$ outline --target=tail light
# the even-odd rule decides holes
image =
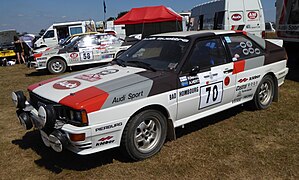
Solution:
[[[37,53],[33,55],[35,60],[37,58],[38,58],[42,56],[42,53]]]
[[[266,32],[264,31],[262,31],[262,38],[264,38],[265,40],[266,36]]]

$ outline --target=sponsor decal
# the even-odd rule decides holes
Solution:
[[[126,95],[123,95],[118,97],[114,97],[112,103],[112,104],[122,102],[126,100],[126,99],[131,100],[133,100],[137,98],[142,97],[144,96],[144,92],[142,91],[135,93],[130,93]]]
[[[237,86],[236,91],[238,91],[243,90],[247,88],[247,84],[243,85]]]
[[[225,87],[226,85],[227,87],[230,83],[230,78],[227,76],[224,80]]]
[[[69,89],[73,89],[78,87],[78,85],[79,87],[81,83],[79,81],[73,80],[64,80],[66,81],[61,81],[54,84],[53,87],[55,89],[64,90]]]
[[[232,103],[236,103],[241,101],[242,98],[240,97],[241,98],[237,98],[232,101]]]
[[[190,85],[199,84],[200,82],[200,81],[198,77],[199,76],[187,76],[188,84]]]
[[[71,53],[70,56],[71,59],[75,59],[78,58],[79,55],[76,53]]]
[[[84,74],[82,75],[76,76],[75,78],[88,81],[91,82],[93,82],[101,79],[100,75],[96,74]]]
[[[80,56],[76,53],[72,53],[71,55],[70,53],[70,58],[73,59],[79,58],[77,57]]]
[[[199,92],[199,88],[198,87],[194,87],[194,88],[187,89],[179,92],[179,97],[183,97],[184,96],[193,94]]]
[[[253,94],[249,94],[251,95],[247,95],[243,97],[245,99],[254,97],[253,96]]]
[[[41,58],[36,58],[37,61],[44,60],[48,59],[46,58],[48,57],[39,57]]]
[[[258,13],[253,11],[249,12],[248,12],[247,16],[249,19],[254,20],[258,17]]]
[[[247,82],[249,79],[249,81],[254,80],[260,78],[260,75],[256,75],[252,76],[248,78],[242,78],[237,81],[240,83]]]
[[[189,85],[188,81],[186,76],[182,76],[184,77],[180,77],[181,86],[183,86],[184,87]]]
[[[105,130],[111,129],[122,126],[122,122],[118,122],[120,123],[111,124],[113,125],[108,125],[101,127],[95,129],[95,132],[97,132]]]
[[[143,91],[135,93],[129,93],[128,96],[129,101],[130,100],[134,100],[136,98],[144,96],[143,95]]]
[[[98,140],[98,143],[96,143],[96,146],[99,146],[109,144],[115,142],[115,140],[111,138],[113,138],[113,136],[106,136],[108,137],[104,137]]]
[[[234,13],[231,17],[232,20],[234,21],[238,21],[242,19],[242,15],[237,13],[235,15]]]
[[[251,77],[250,76],[249,80],[254,80],[260,78],[260,75],[255,75]]]
[[[241,78],[243,79],[239,79],[238,82],[241,83],[248,81],[248,78]]]
[[[169,100],[171,100],[176,99],[177,95],[176,93],[172,93],[174,94],[169,94]]]
[[[181,38],[173,37],[151,37],[149,38],[145,38],[142,40],[147,40],[148,41],[153,40],[168,41],[175,41],[190,42],[188,41],[190,40]]]
[[[259,81],[253,81],[255,82],[251,82],[247,83],[247,86],[250,87],[254,87],[258,85]]]
[[[77,76],[75,78],[88,81],[91,82],[92,82],[102,79],[101,76],[101,75],[105,76],[106,75],[112,74],[117,72],[120,70],[114,69],[107,69],[109,70],[104,70],[98,73],[92,74],[85,74]]]
[[[98,73],[98,74],[103,75],[113,74],[118,72],[120,70],[116,69],[106,69],[108,70],[104,70]]]

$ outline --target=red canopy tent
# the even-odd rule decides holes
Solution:
[[[120,18],[115,21],[114,22],[115,25],[122,24],[126,24],[124,25],[130,24],[134,24],[153,23],[159,22],[176,21],[182,21],[182,17],[176,13],[169,9],[164,6],[151,6],[149,7],[133,8],[126,14]]]
[[[125,24],[126,34],[127,36],[133,34],[142,34],[144,38],[145,37],[152,34],[167,32],[180,31],[182,30],[182,17],[178,14],[172,10],[167,8],[164,6],[148,6],[150,7],[133,8],[126,14],[120,18],[114,21],[114,24],[117,25],[121,24]]]

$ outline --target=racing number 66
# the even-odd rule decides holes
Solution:
[[[200,109],[213,105],[219,103],[221,103],[222,99],[223,88],[223,84],[222,82],[219,82],[205,86],[202,86],[200,92]]]

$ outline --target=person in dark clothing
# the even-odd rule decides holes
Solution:
[[[23,45],[19,38],[16,36],[14,36],[14,43],[17,56],[17,61],[18,59],[19,64],[21,64],[21,60],[22,60],[24,64],[25,62],[25,60],[23,54]]]

